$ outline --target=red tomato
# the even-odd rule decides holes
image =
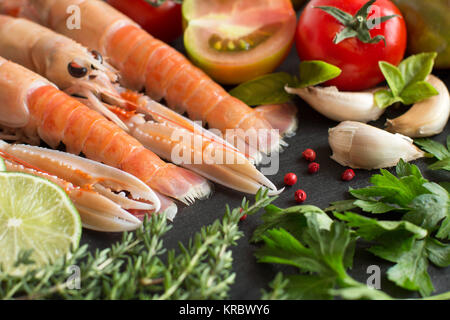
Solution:
[[[181,5],[169,0],[158,7],[154,7],[145,0],[107,0],[108,3],[128,16],[140,25],[148,32],[155,37],[164,41],[169,42],[174,40],[182,35],[182,24]]]
[[[305,8],[300,18],[297,29],[296,40],[297,50],[301,60],[322,60],[337,66],[342,69],[342,74],[325,85],[336,86],[341,90],[356,91],[372,88],[384,80],[378,64],[379,61],[386,61],[397,66],[403,60],[407,42],[407,32],[405,23],[400,11],[390,0],[377,0],[370,9],[368,19],[394,15],[399,16],[382,23],[370,30],[370,37],[384,36],[386,44],[382,41],[375,43],[364,43],[356,37],[346,39],[336,45],[333,41],[336,35],[344,29],[343,24],[326,12],[316,7],[321,6],[330,6],[335,7],[354,16],[360,8],[368,2],[367,0],[312,0]]]

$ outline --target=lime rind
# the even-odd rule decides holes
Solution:
[[[69,254],[71,250],[77,248],[81,239],[82,223],[77,210],[64,190],[57,185],[45,179],[24,173],[10,172],[0,172],[0,262],[6,272],[19,275],[28,270],[37,267],[53,262],[59,258]],[[32,249],[31,260],[35,261],[35,264],[29,265],[14,266],[20,252]]]
[[[0,172],[2,172],[6,171],[6,166],[3,158],[1,156],[0,159]]]

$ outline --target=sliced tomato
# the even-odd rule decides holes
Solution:
[[[184,42],[187,52],[193,62],[217,81],[223,84],[238,84],[271,72],[282,62],[290,51],[295,33],[296,15],[290,0],[261,0],[257,1],[235,0],[184,0],[182,9],[185,29]]]

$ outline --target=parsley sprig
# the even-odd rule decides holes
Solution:
[[[286,276],[279,274],[271,284],[272,292],[263,293],[263,299],[330,299],[336,295],[347,297],[351,294],[354,298],[363,299],[392,299],[388,295],[358,282],[348,275],[347,270],[352,266],[356,240],[354,233],[342,222],[334,221],[319,208],[312,206],[298,206],[282,210],[270,204],[262,218],[264,222],[254,233],[253,241],[263,241],[264,246],[255,252],[259,262],[281,264],[295,267],[302,273]]]
[[[334,203],[328,210],[335,211],[334,215],[355,230],[356,234],[364,239],[376,243],[368,250],[377,256],[396,264],[388,270],[388,278],[403,288],[420,292],[422,296],[429,296],[434,290],[428,271],[429,262],[439,267],[446,267],[450,265],[450,244],[444,242],[450,239],[450,214],[449,205],[450,199],[447,190],[438,184],[429,181],[423,177],[419,169],[415,166],[401,161],[396,168],[397,177],[386,170],[381,170],[381,174],[371,177],[372,186],[365,188],[349,191],[355,200],[342,201]],[[365,212],[375,214],[398,212],[403,215],[400,221],[382,221],[357,214],[347,210],[358,208]],[[336,211],[347,211],[343,214]]]
[[[403,288],[419,292],[428,299],[450,299],[450,293],[429,297],[434,290],[428,271],[430,262],[439,267],[448,267],[450,263],[450,246],[448,242],[450,235],[449,196],[446,189],[424,178],[417,166],[400,161],[396,169],[396,176],[385,169],[371,178],[372,187],[349,190],[354,199],[336,202],[326,211],[332,211],[338,220],[332,220],[322,209],[312,206],[299,206],[283,209],[270,205],[265,208],[265,212],[262,216],[263,223],[255,230],[251,241],[265,244],[255,252],[259,262],[292,266],[300,272],[290,275],[278,274],[270,285],[271,290],[263,292],[263,299],[331,299],[337,295],[345,299],[393,299],[388,294],[374,289],[353,279],[348,272],[352,265],[356,241],[363,241],[371,253],[394,264],[387,272],[388,279]],[[351,212],[354,208],[372,214],[389,213],[397,213],[392,220],[387,221]]]

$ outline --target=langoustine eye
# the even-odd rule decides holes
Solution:
[[[71,61],[68,65],[68,70],[71,76],[77,78],[81,78],[85,76],[88,72],[87,68],[84,67],[79,65],[78,63]]]
[[[94,58],[100,62],[101,63],[103,63],[103,58],[101,54],[97,51],[96,50],[92,50],[91,52]]]

